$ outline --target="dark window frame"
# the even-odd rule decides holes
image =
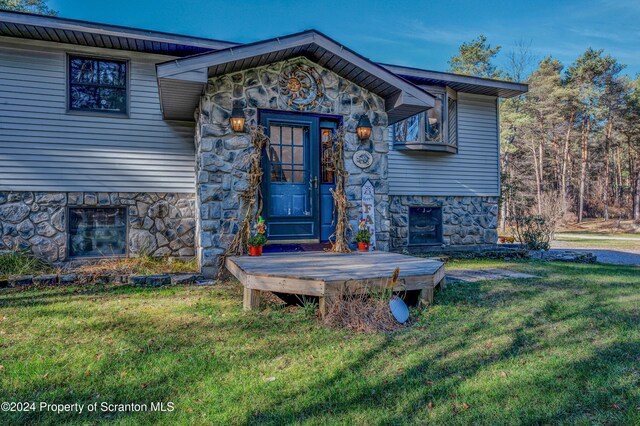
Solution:
[[[115,206],[111,205],[99,206],[87,206],[80,205],[76,206],[67,206],[65,211],[66,217],[66,232],[67,236],[66,241],[66,259],[88,259],[111,258],[124,258],[129,257],[129,235],[130,231],[129,220],[129,209],[125,206]],[[74,209],[94,210],[103,209],[118,209],[123,210],[124,214],[125,232],[125,252],[122,254],[105,255],[95,256],[85,256],[71,255],[71,212]]]
[[[413,247],[426,247],[439,246],[444,244],[443,232],[444,224],[444,210],[442,205],[415,205],[409,207],[407,218],[407,242],[408,246]],[[425,208],[438,209],[440,213],[440,220],[439,231],[437,236],[438,240],[437,242],[423,243],[413,243],[411,236],[411,209],[417,209],[419,208]]]
[[[429,114],[425,112],[418,113],[411,117],[418,117],[418,131],[417,140],[405,141],[396,138],[397,128],[400,123],[396,123],[389,126],[389,131],[390,139],[394,149],[398,150],[435,151],[439,151],[451,153],[458,153],[458,133],[459,129],[458,114],[459,107],[457,92],[453,91],[448,88],[439,88],[429,92],[441,101],[440,119],[441,123],[441,129],[437,140],[431,140],[427,138],[426,123]],[[455,120],[455,134],[451,135],[449,130],[452,119]],[[454,116],[450,115],[449,106],[455,104]]]
[[[106,56],[98,56],[72,52],[68,52],[65,57],[66,63],[66,74],[65,78],[66,82],[66,99],[65,108],[67,114],[98,116],[103,116],[126,118],[130,118],[131,102],[131,61],[129,58]],[[124,63],[125,67],[125,105],[126,111],[122,112],[96,109],[77,109],[71,108],[71,95],[72,85],[82,85],[82,83],[71,83],[71,60],[74,58],[106,62]],[[116,87],[112,86],[104,85],[101,87]]]

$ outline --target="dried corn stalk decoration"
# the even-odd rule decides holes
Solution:
[[[218,274],[219,278],[223,274],[225,259],[229,256],[242,255],[247,253],[248,249],[248,242],[251,236],[251,225],[261,215],[263,206],[261,193],[263,172],[262,164],[262,153],[265,146],[270,142],[266,135],[265,130],[262,126],[252,125],[249,130],[251,142],[252,151],[243,158],[242,163],[242,168],[247,170],[248,187],[238,195],[240,203],[240,212],[239,217],[243,217],[238,230],[229,246],[226,250],[219,258],[219,265]]]
[[[340,253],[349,253],[350,251],[348,238],[347,234],[351,229],[348,219],[348,205],[346,196],[345,185],[348,175],[348,173],[345,167],[344,152],[345,138],[346,130],[341,126],[337,130],[334,136],[332,155],[332,160],[335,177],[335,189],[330,188],[334,203],[334,216],[335,230],[333,234],[329,239],[332,244],[330,251]]]

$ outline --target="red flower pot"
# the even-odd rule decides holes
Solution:
[[[261,256],[263,247],[261,246],[249,246],[249,255],[252,256]]]
[[[358,247],[359,251],[365,252],[369,251],[369,242],[358,242]]]

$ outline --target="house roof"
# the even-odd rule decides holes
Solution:
[[[249,44],[240,45],[216,51],[161,63],[156,66],[161,95],[161,102],[165,119],[186,119],[198,104],[200,93],[196,93],[198,82],[203,88],[208,78],[253,68],[302,56],[334,72],[344,78],[383,98],[390,124],[435,106],[433,96],[378,64],[367,59],[314,29],[303,32]],[[185,96],[191,96],[191,102],[185,106]]]
[[[391,123],[433,106],[433,98],[421,88],[430,85],[446,85],[455,90],[479,94],[503,97],[513,97],[528,91],[528,85],[386,64],[377,64],[336,42],[325,35],[313,30],[248,44],[240,44],[232,42],[56,17],[0,10],[0,36],[74,44],[78,45],[176,56],[182,58],[157,65],[158,78],[164,116],[168,119],[193,121],[192,115],[208,77],[283,60],[297,56],[304,56],[384,98]]]
[[[528,84],[509,82],[500,80],[483,78],[469,76],[443,72],[433,71],[401,66],[386,64],[379,64],[390,71],[408,80],[417,85],[437,85],[448,86],[455,90],[470,93],[508,98],[520,95],[528,91]]]
[[[93,47],[97,47],[178,56],[187,56],[208,51],[226,48],[238,44],[230,42],[120,26],[56,17],[0,10],[0,36],[5,36],[74,44]]]

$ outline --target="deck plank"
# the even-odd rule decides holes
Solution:
[[[398,266],[400,270],[399,281],[394,287],[395,291],[410,290],[422,290],[424,299],[428,300],[433,290],[444,278],[444,263],[436,260],[420,258],[395,253],[377,252],[341,254],[322,252],[307,252],[303,253],[282,253],[266,254],[260,257],[236,256],[226,259],[227,268],[244,286],[248,290],[280,292],[284,293],[328,297],[340,293],[341,289],[353,293],[364,291],[372,287],[385,287],[390,286],[391,275]]]
[[[378,278],[390,276],[396,267],[400,267],[401,276],[410,276],[437,273],[443,262],[392,253],[375,252],[363,254],[359,253],[346,254],[320,253],[282,253],[266,255],[261,257],[233,257],[229,259],[245,273],[266,276],[280,277],[284,276],[305,279],[324,279],[329,281],[341,279],[346,277],[351,279]]]

